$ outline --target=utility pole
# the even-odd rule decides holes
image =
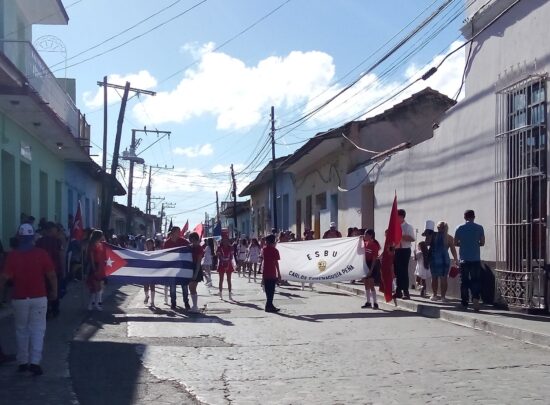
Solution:
[[[278,229],[277,206],[276,176],[275,148],[275,126],[274,109],[274,105],[271,108],[271,136],[272,158],[272,195],[273,224],[273,228]]]
[[[104,100],[104,117],[103,140],[103,153],[102,168],[105,173],[107,164],[107,148],[108,128],[107,130],[108,104],[107,99],[108,89],[107,76],[104,76],[103,80]]]
[[[137,130],[132,129],[132,136],[131,140],[130,151],[123,153],[123,160],[127,160],[130,162],[128,187],[127,204],[127,234],[133,234],[132,220],[133,222],[133,183],[134,163],[145,164],[144,159],[137,157],[135,152],[138,145],[136,143],[136,137],[135,135]]]
[[[216,191],[216,223],[220,220],[219,203],[218,195],[218,191]]]
[[[208,231],[209,227],[209,219],[208,214],[209,213],[205,212],[204,230],[204,236],[206,236],[207,237],[209,233]]]
[[[98,82],[96,83],[100,86],[104,86],[117,89],[124,89],[117,124],[117,128],[115,138],[115,142],[110,176],[105,179],[103,183],[102,195],[101,220],[101,227],[106,234],[108,232],[113,200],[119,156],[120,145],[125,112],[128,96],[130,91],[140,94],[156,95],[156,92],[134,88],[130,88],[130,82],[126,82],[125,86],[123,86],[107,83],[104,76],[104,81]],[[106,165],[106,129],[104,129],[104,152],[105,167]],[[106,96],[104,93],[104,101],[106,101]]]
[[[167,222],[167,216],[165,216],[165,209],[172,208],[176,207],[175,206],[175,203],[167,202],[163,202],[161,206],[160,216],[160,220],[161,230],[162,232],[162,222],[164,217],[166,217],[166,219],[164,227],[164,233],[166,236]]]
[[[150,215],[151,213],[151,178],[152,166],[149,166],[148,180],[148,184],[146,188],[146,214]]]
[[[233,219],[234,223],[233,236],[235,239],[237,236],[237,203],[236,198],[237,196],[236,191],[237,193],[236,183],[233,164],[231,164],[230,169],[231,169],[232,185],[233,207]]]
[[[146,198],[147,196],[146,205],[146,214],[151,214],[151,200],[157,199],[161,199],[158,197],[151,197],[152,193],[152,168],[154,168],[160,170],[173,170],[175,166],[169,167],[165,166],[163,167],[156,165],[154,166],[150,165],[149,168],[148,180],[148,184],[146,190]]]
[[[133,231],[132,227],[133,213],[132,201],[133,197],[133,182],[134,164],[145,164],[144,159],[139,157],[136,153],[136,149],[141,141],[141,139],[136,142],[136,132],[142,132],[146,133],[151,132],[155,132],[157,135],[162,134],[170,137],[171,131],[158,131],[160,130],[148,131],[146,127],[143,129],[132,129],[132,138],[129,152],[123,152],[123,159],[130,162],[128,189],[127,214],[127,231],[130,235]],[[150,168],[149,177],[149,184],[146,193],[150,193],[151,171]],[[150,203],[149,196],[147,200],[147,205]],[[147,212],[147,206],[146,208],[146,214]]]

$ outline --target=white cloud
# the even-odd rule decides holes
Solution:
[[[261,61],[255,66],[247,66],[243,61],[221,52],[211,52],[213,44],[209,43],[200,48],[188,45],[183,48],[187,51],[201,56],[197,66],[186,71],[183,78],[174,90],[161,92],[134,107],[134,115],[143,123],[150,121],[159,124],[172,122],[181,123],[195,117],[209,114],[216,117],[218,129],[235,129],[251,127],[264,118],[271,105],[294,107],[297,103],[307,101],[312,95],[321,92],[334,77],[335,69],[331,55],[316,51],[305,52],[295,51],[284,57],[271,56]]]
[[[180,155],[185,156],[191,158],[202,156],[208,156],[212,155],[214,151],[211,144],[206,144],[202,145],[195,145],[197,146],[183,148],[179,147],[174,148],[173,153],[176,155]]]
[[[141,70],[141,71],[123,76],[118,74],[114,74],[108,75],[108,82],[112,84],[116,84],[124,86],[127,81],[129,81],[132,87],[147,90],[156,87],[157,81],[147,70]],[[83,101],[88,108],[97,108],[103,106],[103,88],[101,87],[94,92],[90,91],[83,93]],[[120,101],[120,95],[124,92],[121,90],[117,91],[109,87],[108,92],[108,103],[111,104]]]
[[[437,66],[445,55],[436,55],[427,65],[422,67],[411,64],[406,67],[404,75],[395,77],[391,80],[380,79],[376,74],[367,74],[353,87],[326,107],[310,121],[314,124],[323,124],[329,127],[340,125],[351,120],[373,116],[378,114],[427,87],[434,89],[453,99],[460,86],[465,63],[463,50],[457,52],[447,59],[434,75],[426,81],[421,80],[397,96],[385,102],[388,97],[402,89],[408,80],[415,80],[420,77],[433,66]],[[343,89],[339,86],[334,86],[324,94],[322,101],[326,100]],[[309,103],[304,111],[310,111],[319,105],[320,100],[316,100]],[[449,47],[448,51],[455,49],[463,43],[457,40]]]
[[[265,118],[271,104],[283,109],[297,109],[294,118],[313,109],[343,89],[343,84],[329,85],[335,76],[335,67],[331,55],[317,51],[304,52],[294,51],[283,57],[272,56],[260,61],[254,66],[248,66],[242,61],[222,52],[211,52],[215,44],[209,43],[199,47],[195,44],[187,44],[181,49],[199,58],[196,67],[186,70],[183,79],[170,91],[158,92],[156,97],[151,97],[133,107],[133,113],[142,124],[182,123],[196,117],[211,115],[217,120],[217,129],[244,129],[252,127]],[[430,67],[440,62],[444,55],[436,55],[426,69],[410,64],[386,78],[373,73],[364,76],[357,84],[313,117],[307,125],[338,126],[350,120],[377,114],[428,86],[453,98],[459,87],[464,67],[464,51],[452,55],[428,81],[420,81],[399,95],[367,113],[366,112],[403,87],[406,80],[418,78]],[[455,42],[448,49],[454,49],[462,43]]]

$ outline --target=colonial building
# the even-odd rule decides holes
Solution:
[[[3,37],[0,41],[0,194],[1,237],[4,242],[15,233],[21,217],[30,215],[67,224],[69,215],[76,212],[77,201],[81,200],[85,225],[98,226],[99,185],[104,174],[89,156],[90,130],[85,118],[74,104],[74,81],[56,79],[33,45],[32,26],[36,24],[67,25],[68,17],[62,3],[57,0],[13,0],[0,2],[0,33]],[[124,194],[124,190],[119,187],[118,194]]]
[[[548,186],[548,137],[547,84],[550,67],[548,31],[544,22],[550,20],[550,2],[543,0],[521,1],[501,0],[489,2],[480,0],[474,3],[462,31],[466,40],[471,40],[466,49],[465,97],[442,117],[432,137],[419,145],[398,153],[377,169],[371,164],[357,170],[356,177],[364,177],[369,172],[367,185],[374,188],[375,197],[374,223],[379,233],[384,231],[395,190],[398,197],[399,206],[407,210],[407,219],[420,231],[426,219],[444,220],[449,223],[451,232],[462,222],[464,209],[475,209],[476,220],[485,227],[486,243],[482,250],[482,259],[492,267],[496,275],[497,299],[511,307],[526,309],[548,309],[549,291],[549,257],[547,220],[549,209]]]

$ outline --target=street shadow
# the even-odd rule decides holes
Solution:
[[[228,302],[239,307],[247,308],[264,311],[264,308],[256,304],[248,302],[245,302],[233,300]]]
[[[317,291],[317,293],[323,295],[340,296],[349,296],[349,293],[334,292],[328,291]]]
[[[295,298],[305,298],[304,296],[297,294],[295,294],[283,292],[279,289],[276,294],[290,299]]]
[[[138,352],[138,345],[129,343],[106,342],[72,341],[69,359],[73,389],[77,396],[81,405],[101,405],[106,404],[128,405],[140,402],[136,396],[139,378],[142,367]]]
[[[336,320],[355,319],[378,318],[386,317],[390,318],[413,317],[418,317],[418,314],[408,311],[396,309],[391,311],[381,310],[370,310],[367,312],[335,313],[302,315],[295,315],[286,313],[282,311],[275,314],[284,318],[292,319],[300,321],[312,322],[314,323],[321,322],[325,320]]]

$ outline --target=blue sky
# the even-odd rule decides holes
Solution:
[[[173,171],[153,171],[153,194],[177,205],[166,213],[182,226],[188,218],[192,228],[204,218],[204,213],[215,214],[215,190],[223,200],[229,192],[229,165],[233,163],[238,173],[251,162],[266,139],[270,105],[275,105],[277,126],[284,126],[316,106],[359,76],[388,50],[446,0],[174,0],[63,0],[70,18],[69,26],[36,26],[33,32],[34,40],[43,35],[55,35],[67,48],[66,75],[77,80],[77,104],[92,126],[93,153],[101,155],[103,127],[102,96],[96,82],[107,75],[110,82],[121,83],[130,80],[132,86],[157,91],[157,96],[130,99],[125,119],[121,150],[129,146],[132,127],[173,131],[170,139],[162,139],[141,154],[147,164],[174,167]],[[277,155],[289,154],[309,137],[356,117],[425,71],[426,67],[457,46],[464,13],[464,0],[453,0],[444,12],[391,58],[360,80],[352,89],[303,125],[278,140]],[[458,52],[427,82],[422,82],[368,115],[375,114],[428,85],[452,97],[459,87],[464,64],[464,53]],[[120,96],[110,90],[108,153],[112,153]],[[265,148],[255,163],[237,177],[237,187],[241,190],[270,159]],[[145,180],[142,168],[137,166],[134,187],[134,205],[145,208]],[[58,77],[65,76],[64,53],[41,53]],[[162,12],[123,34],[79,56],[75,56],[165,8]],[[139,153],[157,140],[156,134],[140,135]],[[223,44],[280,6],[278,10],[227,44]],[[404,60],[400,59],[424,41],[425,46]],[[113,51],[108,50],[139,35],[144,35]],[[144,33],[163,23],[160,28]]]

